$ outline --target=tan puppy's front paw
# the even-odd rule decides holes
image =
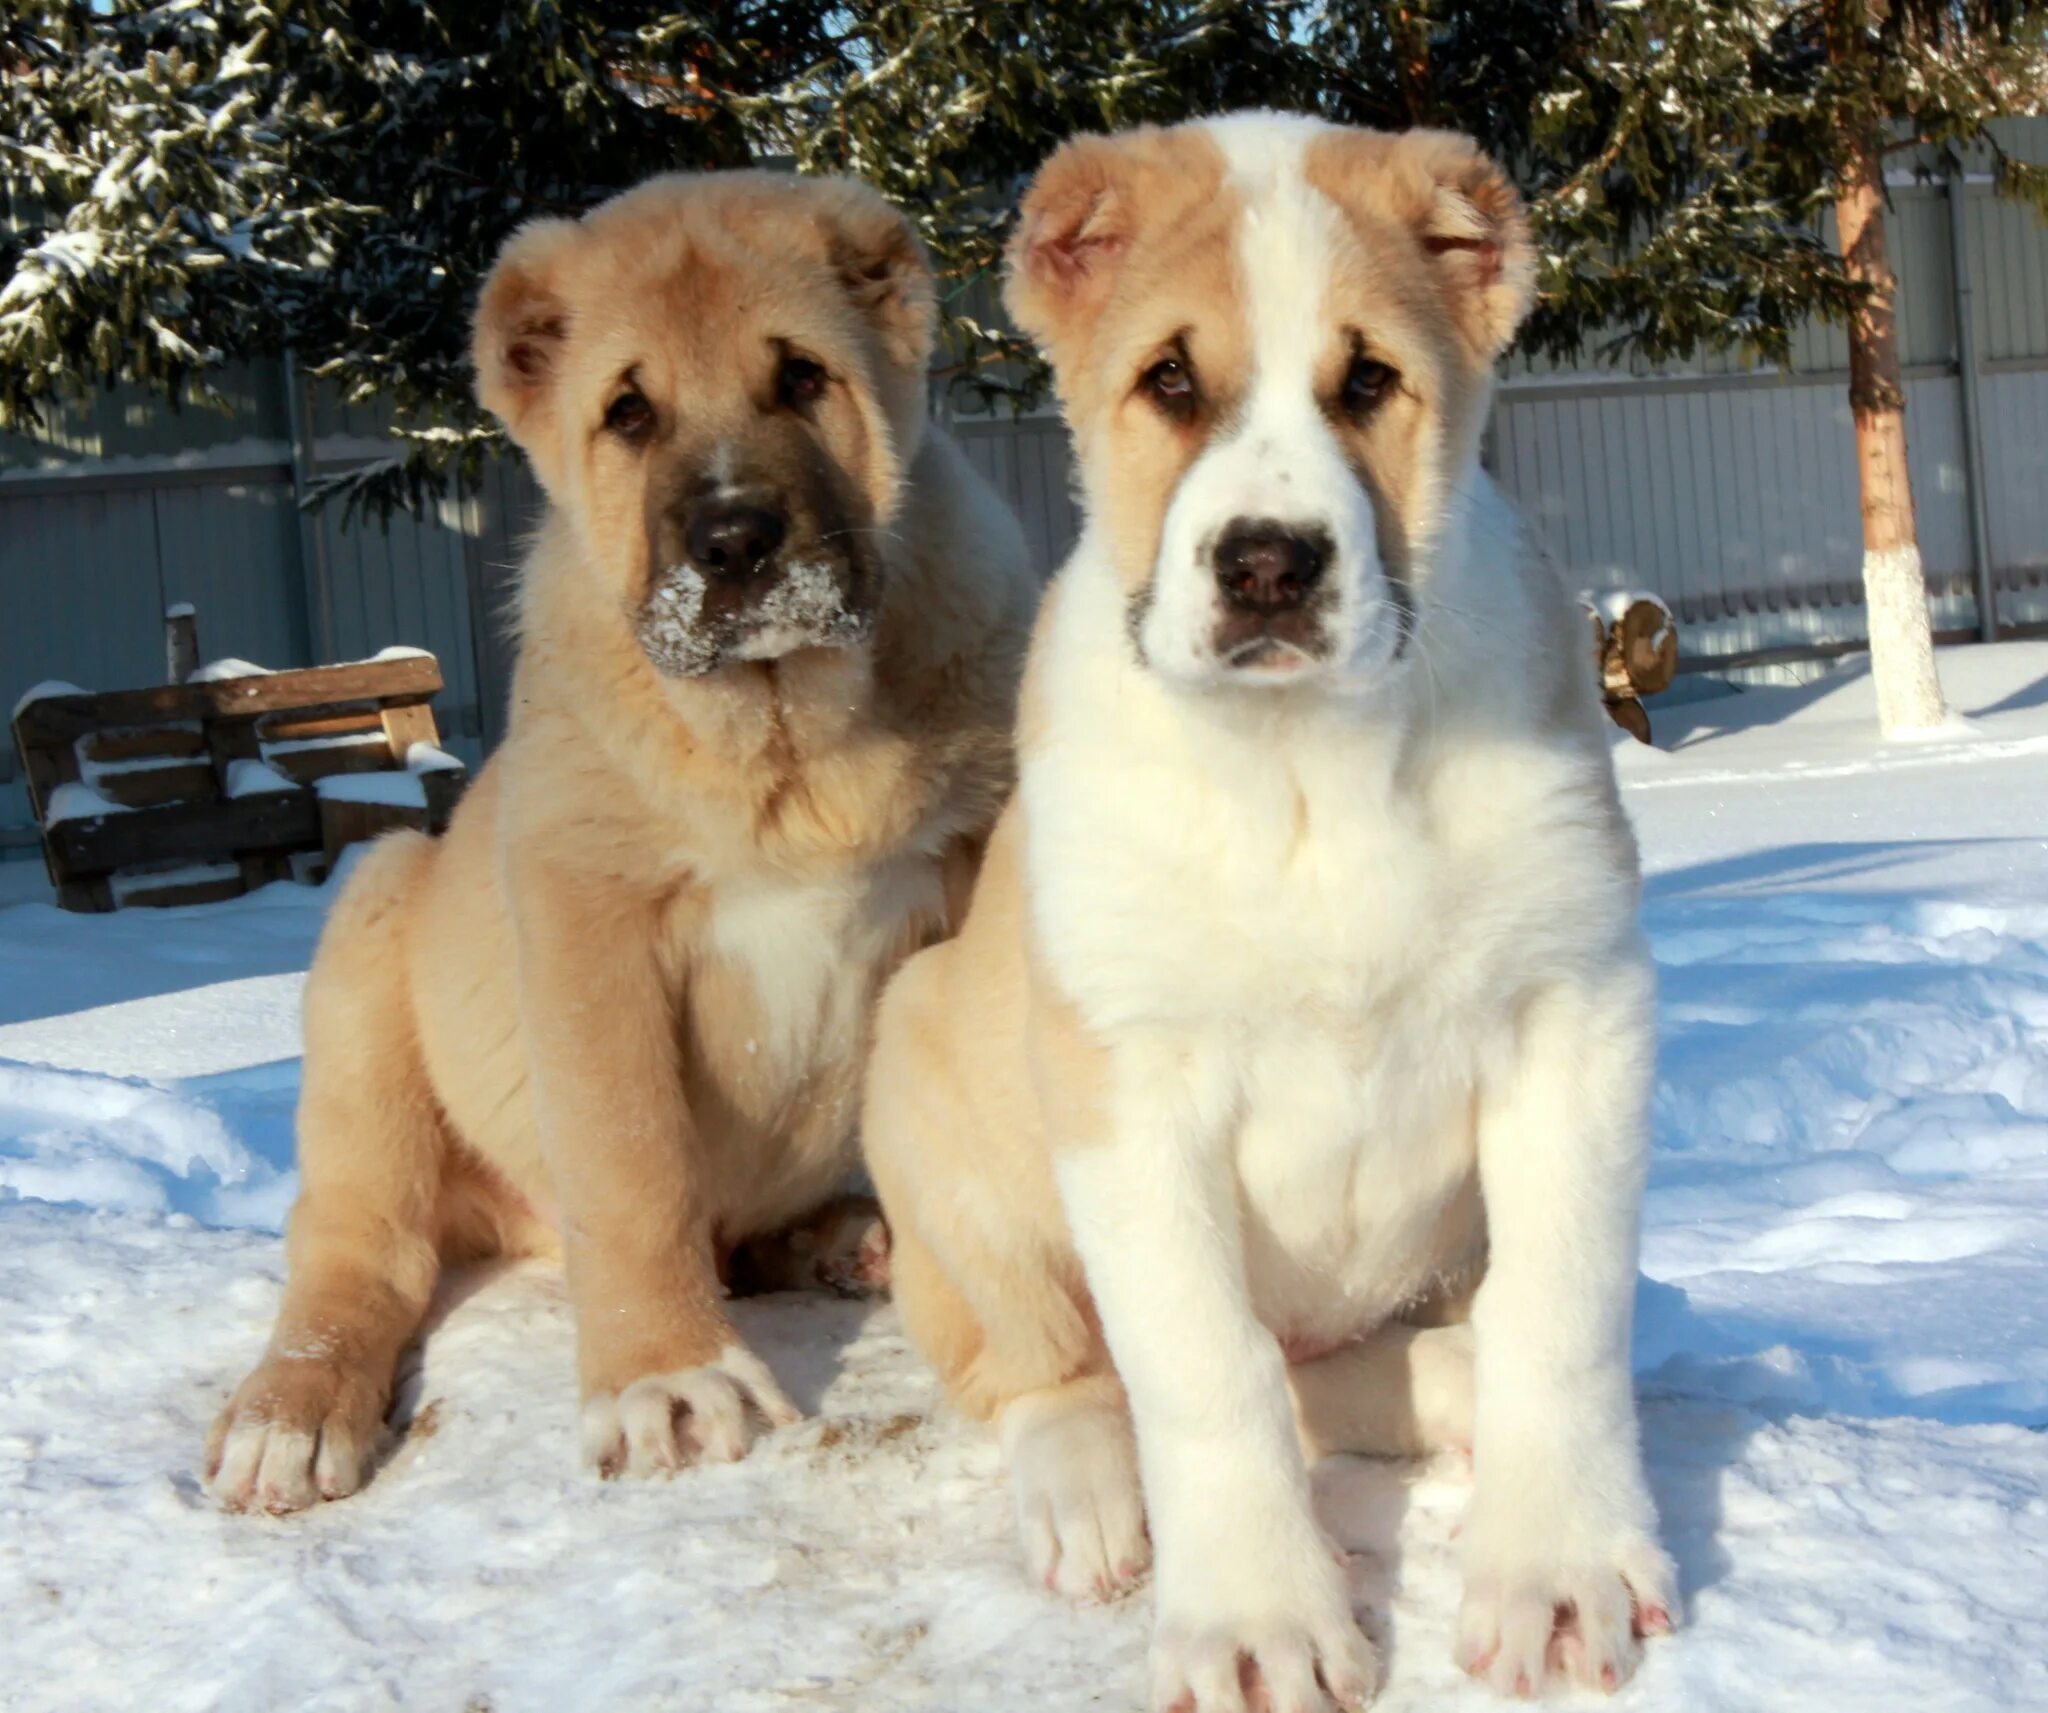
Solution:
[[[763,1431],[790,1425],[802,1419],[763,1363],[741,1345],[732,1345],[703,1366],[641,1377],[616,1392],[600,1391],[585,1399],[581,1431],[584,1461],[606,1478],[623,1475],[638,1478],[672,1474],[695,1462],[737,1462]]]
[[[262,1363],[243,1383],[216,1420],[210,1436],[205,1475],[207,1491],[224,1509],[284,1515],[355,1493],[380,1439],[383,1402],[375,1389],[358,1382],[336,1364],[313,1358],[271,1358]]]

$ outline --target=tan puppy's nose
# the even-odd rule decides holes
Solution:
[[[1318,535],[1269,521],[1240,519],[1230,524],[1219,539],[1213,555],[1216,577],[1226,599],[1234,606],[1256,613],[1280,613],[1301,607],[1323,574],[1329,553],[1327,541]]]
[[[694,508],[686,527],[686,545],[690,561],[708,577],[724,582],[744,582],[754,577],[782,543],[786,532],[786,520],[781,513],[755,504],[709,501]]]

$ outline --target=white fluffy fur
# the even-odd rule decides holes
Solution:
[[[1157,1562],[1155,1691],[1160,1708],[1238,1709],[1238,1654],[1254,1657],[1277,1708],[1312,1709],[1366,1699],[1376,1670],[1314,1519],[1277,1336],[1315,1344],[1376,1328],[1429,1291],[1476,1172],[1490,1234],[1490,1263],[1476,1301],[1476,1488],[1462,1542],[1467,1578],[1461,1657],[1504,1692],[1544,1683],[1547,1648],[1586,1684],[1618,1681],[1634,1662],[1630,1595],[1653,1628],[1673,1595],[1640,1465],[1627,1357],[1653,1030],[1650,968],[1635,921],[1636,869],[1590,694],[1569,688],[1579,645],[1567,600],[1475,462],[1456,474],[1417,582],[1414,646],[1394,656],[1368,501],[1321,423],[1307,386],[1321,230],[1336,218],[1289,165],[1298,129],[1219,127],[1248,206],[1242,252],[1259,368],[1243,431],[1206,452],[1183,480],[1164,533],[1147,667],[1135,661],[1121,625],[1122,595],[1102,544],[1086,537],[1066,569],[1039,642],[1045,727],[1023,759],[1027,896],[1043,964],[1110,1055],[1110,1139],[1058,1152],[1060,1194],[1134,1417]],[[1292,687],[1218,688],[1192,669],[1197,608],[1214,590],[1194,545],[1232,515],[1275,505],[1334,533],[1350,641],[1331,670]],[[1571,1600],[1578,1634],[1552,1641],[1552,1608]]]

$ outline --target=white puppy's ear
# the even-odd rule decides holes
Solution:
[[[1434,184],[1417,227],[1424,248],[1433,258],[1468,336],[1490,361],[1509,346],[1535,298],[1536,255],[1520,197],[1502,169],[1470,140],[1450,133],[1418,132],[1403,139],[1403,149],[1415,155]]]
[[[472,353],[478,401],[502,421],[515,440],[526,447],[544,416],[569,333],[569,311],[558,277],[561,260],[579,225],[571,219],[545,218],[522,225],[504,245],[481,291],[473,330]]]
[[[1098,137],[1079,137],[1064,144],[1040,170],[1027,191],[1007,254],[1006,306],[1019,327],[1044,346],[1057,364],[1062,350],[1095,319],[1110,296],[1115,272],[1132,241],[1134,212],[1130,181],[1135,164],[1128,141]]]
[[[1489,367],[1512,340],[1534,298],[1536,256],[1519,197],[1502,169],[1468,137],[1446,131],[1418,130],[1401,133],[1345,128],[1330,131],[1310,148],[1310,178],[1367,229],[1392,219],[1411,230],[1476,367]]]

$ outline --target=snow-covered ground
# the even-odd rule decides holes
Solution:
[[[558,1281],[541,1268],[501,1272],[448,1301],[403,1396],[399,1449],[362,1496],[288,1522],[218,1515],[193,1472],[207,1420],[264,1339],[283,1265],[275,1230],[290,1197],[297,992],[323,897],[278,886],[233,904],[90,918],[27,902],[0,908],[0,1706],[11,1709],[836,1710],[1135,1709],[1142,1691],[1145,1604],[1070,1610],[1018,1574],[994,1446],[940,1409],[890,1310],[791,1297],[738,1304],[739,1322],[814,1418],[765,1442],[749,1461],[653,1486],[604,1485],[576,1470],[569,1322]],[[2048,755],[2048,644],[1945,653],[1948,690],[1972,723],[1938,743],[1879,747],[1867,681],[1853,665],[1808,690],[1766,690],[1657,713],[1661,750],[1617,749],[1650,875],[1648,914],[1664,984],[1664,1041],[1638,1352],[1650,1469],[1684,1582],[1687,1620],[1616,1705],[1685,1713],[2048,1708]],[[1456,1475],[1336,1459],[1318,1483],[1391,1652],[1390,1710],[1489,1706],[1451,1665]]]

